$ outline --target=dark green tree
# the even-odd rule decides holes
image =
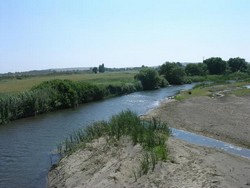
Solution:
[[[234,72],[240,71],[244,72],[246,71],[248,67],[247,66],[247,61],[246,63],[245,59],[237,57],[238,58],[230,58],[228,61],[228,65],[231,71]]]
[[[99,65],[99,73],[104,73],[105,72],[105,68],[103,63],[102,65]]]
[[[203,63],[197,63],[199,64],[193,63],[189,63],[191,64],[187,64],[186,68],[185,66],[185,71],[187,75],[192,76],[202,76],[206,75],[207,71],[207,65]]]
[[[159,75],[157,71],[151,68],[144,68],[140,70],[138,74],[135,75],[135,79],[139,80],[140,81],[142,85],[144,90],[150,90],[158,88],[160,83],[160,79]]]
[[[98,69],[99,68],[95,67],[91,70],[96,74],[97,74]]]
[[[161,66],[159,71],[160,75],[164,75],[164,76],[169,83],[172,84],[179,85],[184,83],[185,72],[184,68],[179,65],[181,64],[167,62]]]
[[[203,63],[205,63],[207,66],[208,70],[210,74],[217,74],[217,75],[225,73],[227,66],[226,62],[219,57],[211,57],[211,58],[204,60]]]

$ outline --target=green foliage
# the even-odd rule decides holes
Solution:
[[[164,75],[164,76],[169,83],[172,84],[178,85],[186,83],[185,82],[185,71],[183,67],[180,64],[176,63],[171,63],[167,62],[161,66],[159,71],[160,75]]]
[[[97,74],[98,69],[99,68],[95,67],[91,70],[96,74]]]
[[[234,72],[240,71],[244,72],[247,71],[247,61],[246,63],[245,59],[237,57],[238,58],[230,58],[228,61],[228,65],[231,71]]]
[[[162,87],[162,88],[167,86],[168,84],[169,86],[169,83],[162,74],[159,78],[160,78],[159,82],[159,86]]]
[[[177,94],[175,97],[176,100],[181,101],[185,100],[189,98],[200,96],[208,96],[210,95],[210,91],[207,89],[202,88],[205,86],[208,86],[206,85],[200,84],[202,85],[200,85],[193,89],[188,91],[183,91]]]
[[[144,68],[142,69],[141,69],[139,73],[135,75],[135,79],[139,80],[139,82],[140,80],[144,90],[150,90],[158,88],[160,84],[160,78],[157,71],[153,69],[149,68]]]
[[[102,65],[99,65],[99,73],[104,73],[105,72],[105,68],[103,63]]]
[[[197,63],[199,64],[191,63],[189,64],[187,64],[186,68],[185,66],[185,71],[188,76],[205,76],[207,73],[207,65],[203,63]]]
[[[234,73],[227,75],[227,80],[244,80],[249,78],[249,74],[245,72],[234,72]]]
[[[71,108],[83,103],[99,100],[110,95],[119,95],[136,91],[140,90],[140,86],[136,83],[127,83],[117,84],[114,86],[110,84],[109,86],[99,85],[95,85],[88,83],[82,82],[78,82],[67,80],[58,80],[54,80],[46,81],[28,91],[18,93],[10,95],[0,95],[0,124],[6,123],[10,121],[43,113],[59,109]]]
[[[224,74],[226,70],[227,66],[226,62],[224,61],[219,57],[212,57],[210,58],[205,60],[202,62],[206,64],[210,74],[215,74],[219,75],[220,74]]]
[[[130,83],[114,84],[108,84],[106,87],[106,88],[109,93],[109,94],[114,95],[119,95],[131,93],[133,92],[142,90],[142,86],[137,82],[138,83]]]

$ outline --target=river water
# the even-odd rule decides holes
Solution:
[[[144,114],[153,108],[159,105],[161,101],[167,97],[175,95],[178,91],[192,88],[193,84],[186,84],[188,85],[176,86],[172,86],[162,89],[151,91],[138,92],[122,96],[96,102],[85,104],[75,109],[64,110],[29,118],[18,120],[0,128],[0,187],[6,187],[10,188],[21,187],[29,188],[37,187],[42,188],[46,187],[47,173],[53,162],[53,152],[56,148],[58,143],[62,142],[67,137],[76,130],[84,127],[92,122],[99,120],[108,119],[113,115],[118,113],[124,110],[129,109],[136,112],[140,115]],[[187,132],[173,130],[174,135],[180,135],[180,138],[185,140]]]

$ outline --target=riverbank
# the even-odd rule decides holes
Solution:
[[[229,154],[215,149],[202,147],[191,144],[172,138],[167,141],[169,157],[167,161],[159,161],[153,172],[149,171],[147,175],[139,176],[137,172],[142,157],[141,146],[133,144],[126,138],[114,145],[107,144],[105,139],[101,138],[92,143],[84,149],[77,150],[75,153],[62,159],[58,166],[49,173],[49,187],[250,187],[250,160]],[[218,129],[217,135],[219,139],[225,140],[221,135],[229,135],[227,139],[234,143],[241,145],[243,140],[248,141],[247,136],[244,136],[245,132],[249,134],[247,118],[242,118],[247,117],[249,97],[242,97],[221,95],[218,97],[206,97],[208,96],[190,98],[183,101],[167,100],[161,104],[158,108],[153,110],[148,116],[160,117],[165,122],[169,122],[171,126],[188,130],[191,125],[195,124],[196,129],[207,130],[214,127]],[[207,115],[216,126],[207,126]],[[235,117],[238,124],[238,131],[234,126]],[[222,123],[226,121],[221,127],[214,123]],[[173,112],[179,113],[182,112],[183,116],[178,115]],[[221,117],[214,114],[220,112]],[[235,116],[228,112],[234,112]],[[176,127],[171,123],[177,123]],[[233,139],[234,134],[237,139]],[[202,117],[197,118],[198,115]]]
[[[104,188],[107,187],[193,187],[248,187],[250,186],[250,160],[228,154],[214,149],[201,147],[194,145],[172,138],[168,139],[168,144],[170,156],[166,162],[158,162],[153,172],[151,171],[146,175],[138,176],[137,173],[141,159],[141,154],[142,148],[138,145],[133,145],[128,139],[124,139],[116,145],[111,145],[106,143],[105,139],[101,138],[88,145],[84,150],[79,150],[71,155],[63,158],[58,167],[49,172],[48,187],[96,187]]]
[[[158,108],[151,111],[150,115],[156,117],[169,124],[170,127],[172,127],[214,138],[248,148],[250,148],[250,139],[249,135],[250,131],[250,96],[243,96],[241,97],[233,95],[218,95],[214,97],[204,96],[194,97],[187,99],[183,101],[171,100],[165,100]]]

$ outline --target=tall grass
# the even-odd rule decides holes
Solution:
[[[142,174],[147,173],[151,169],[153,170],[158,160],[166,160],[168,157],[166,142],[171,133],[171,132],[167,124],[161,122],[155,119],[149,120],[148,121],[142,120],[137,116],[137,114],[129,110],[123,111],[118,114],[111,117],[109,121],[102,121],[96,122],[90,125],[83,130],[82,129],[76,132],[66,139],[63,144],[59,144],[58,148],[58,152],[62,155],[69,154],[79,148],[84,147],[86,143],[90,142],[94,139],[105,137],[109,139],[117,141],[121,139],[122,137],[127,136],[129,137],[134,145],[139,144],[143,147],[144,151],[143,157],[141,161],[141,170]]]
[[[71,108],[76,106],[87,102],[99,100],[109,96],[120,95],[137,91],[141,89],[139,82],[129,83],[125,83],[113,85],[112,84],[106,85],[96,85],[84,82],[78,82],[67,80],[49,80],[51,81],[46,81],[28,91],[16,93],[17,94],[0,94],[0,124],[4,124],[10,121],[25,117],[33,116],[39,114],[59,109]]]

